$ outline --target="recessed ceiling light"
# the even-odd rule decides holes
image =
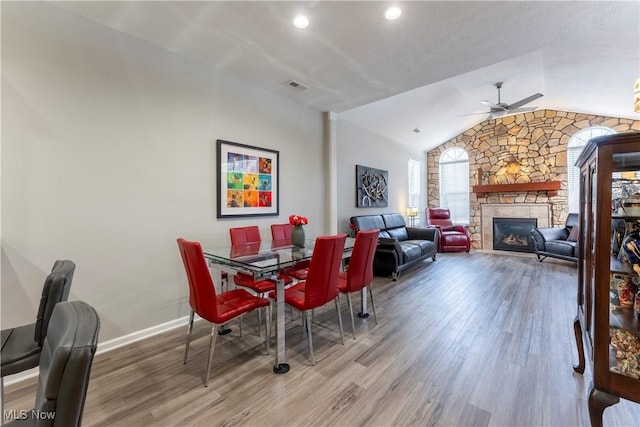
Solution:
[[[305,28],[309,25],[309,21],[307,17],[302,15],[296,16],[293,22],[296,27],[301,29]]]
[[[397,7],[391,7],[386,10],[385,15],[386,19],[390,20],[394,20],[400,17],[402,13],[401,9]]]
[[[421,129],[419,128],[414,128],[413,131],[415,133],[420,133],[421,131]]]

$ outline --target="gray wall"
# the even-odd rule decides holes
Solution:
[[[102,320],[100,342],[111,341],[185,317],[189,313],[186,279],[175,241],[178,236],[201,241],[204,246],[228,242],[228,227],[257,224],[266,238],[271,223],[285,222],[292,212],[309,216],[308,234],[325,233],[326,164],[322,113],[210,69],[152,45],[121,34],[43,2],[3,2],[2,7],[2,73],[1,322],[3,328],[28,323],[34,319],[44,278],[56,259],[72,259],[78,265],[69,299],[82,299],[95,306]],[[215,139],[221,139],[280,150],[280,217],[216,220],[215,173]],[[422,153],[409,153],[392,140],[371,133],[338,119],[338,231],[346,231],[348,216],[382,211],[355,208],[355,163],[389,170],[391,204],[385,211],[402,211],[406,208],[407,162],[409,154],[422,161]]]
[[[227,76],[219,75],[182,57],[72,15],[46,3],[4,3],[2,11],[2,326],[11,326],[33,321],[44,277],[57,257],[73,259],[78,266],[69,299],[83,299],[95,306],[102,318],[101,340],[110,339],[188,314],[187,287],[176,243],[177,236],[203,241],[203,246],[228,240],[228,227],[257,223],[267,236],[269,223],[285,222],[291,212],[309,216],[308,233],[319,234],[324,223],[322,113]],[[280,217],[216,220],[215,143],[218,138],[281,151]]]
[[[398,212],[405,214],[408,203],[408,174],[407,165],[410,158],[423,163],[422,180],[424,190],[425,174],[424,167],[425,153],[417,150],[413,151],[408,147],[391,139],[359,127],[350,122],[338,119],[338,181],[339,185],[338,204],[339,231],[347,231],[350,216]],[[389,171],[389,205],[385,208],[356,208],[356,184],[355,170],[356,164]],[[426,198],[423,197],[419,206],[420,218],[425,207]]]

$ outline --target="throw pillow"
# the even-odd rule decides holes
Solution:
[[[577,242],[579,238],[580,233],[580,229],[578,224],[577,224],[573,226],[570,232],[568,238],[567,236],[567,241],[572,241]]]

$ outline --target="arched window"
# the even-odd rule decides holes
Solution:
[[[469,223],[469,160],[468,155],[464,149],[456,147],[445,150],[440,157],[439,165],[440,187],[440,207],[450,208],[451,218],[454,223]]]
[[[574,165],[587,142],[592,138],[599,136],[616,133],[612,129],[602,126],[594,126],[582,130],[574,134],[570,139],[567,146],[567,166],[568,188],[568,211],[575,213],[579,212],[579,184],[580,170]]]

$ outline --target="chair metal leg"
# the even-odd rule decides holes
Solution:
[[[314,366],[316,362],[313,350],[313,347],[311,331],[311,310],[307,310],[306,312],[305,310],[306,322],[306,326],[308,338],[308,344],[311,362]]]
[[[262,311],[260,310],[255,310],[257,311],[258,323],[258,335],[261,335],[262,317]],[[265,295],[264,293],[260,293],[256,295],[264,299]],[[266,321],[266,313],[265,315],[265,323]]]
[[[208,387],[209,379],[210,369],[215,348],[216,336],[217,338],[216,329],[216,325],[213,325],[212,327],[210,339],[210,345],[207,365],[206,372],[205,383],[205,387]]]
[[[189,350],[190,342],[194,318],[194,312],[195,311],[191,310],[189,321],[187,334],[186,338],[185,351],[184,357],[183,364],[186,364]]]
[[[335,300],[335,305],[338,318],[341,341],[342,345],[344,345],[344,337],[342,319],[341,313],[339,307],[339,293]]]
[[[368,289],[371,302],[373,314],[374,316],[374,322],[377,326],[377,318],[376,314],[375,305],[371,284],[367,286]]]
[[[356,340],[355,325],[353,312],[352,301],[350,293],[347,293],[347,295],[348,305],[352,329],[353,339]]]
[[[270,314],[267,313],[270,311],[270,304],[268,307],[264,307],[265,314],[264,312],[265,320],[264,324],[265,326],[265,337],[266,354],[267,356],[270,352],[270,337],[271,339],[270,332],[270,322],[266,320],[270,318]]]
[[[268,318],[265,322],[269,324],[269,334],[270,334],[273,329],[274,329],[273,324],[273,311],[274,309],[273,305],[275,304],[275,300],[271,300],[269,301],[268,312]],[[270,349],[270,344],[271,336],[269,335],[269,339],[267,343],[267,348],[269,352]]]
[[[239,336],[242,337],[243,333],[243,315],[240,315],[239,318]]]

